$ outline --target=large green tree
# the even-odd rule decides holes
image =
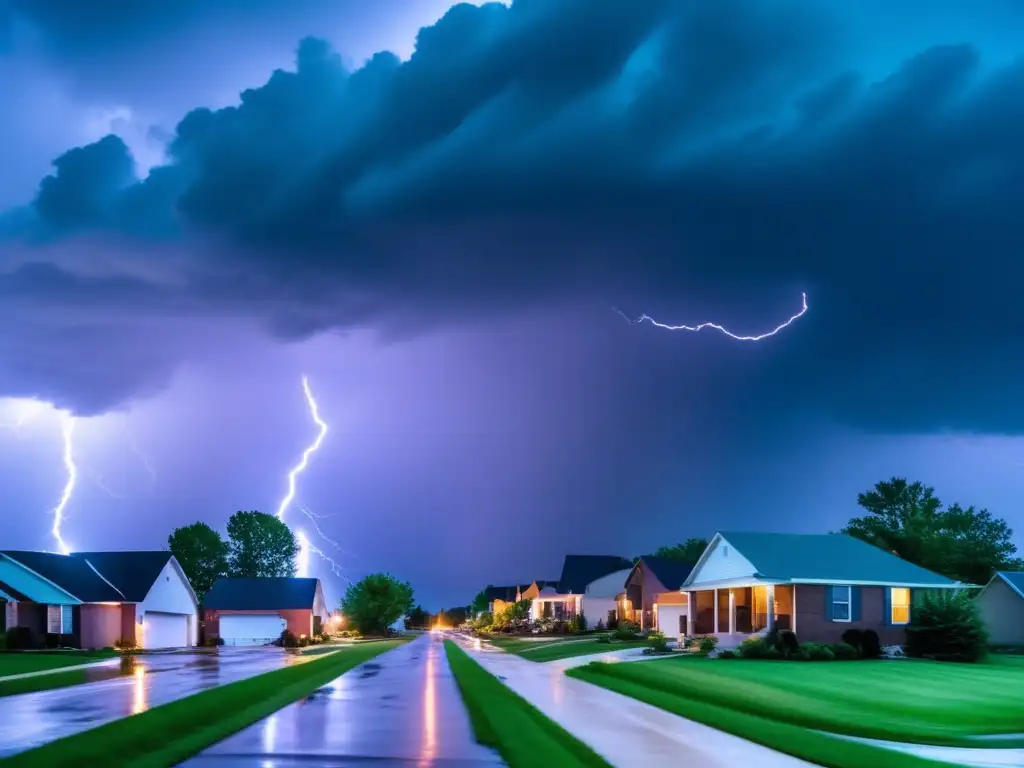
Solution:
[[[275,577],[294,576],[296,571],[296,560],[299,550],[298,542],[289,528],[274,515],[253,511],[238,511],[230,517],[227,526],[229,541],[229,572],[232,577]]]
[[[490,600],[487,593],[487,589],[480,591],[473,599],[471,605],[471,609],[474,615],[488,610],[490,605]],[[488,589],[492,586],[488,585]]]
[[[701,538],[688,538],[684,542],[671,546],[663,546],[654,552],[655,556],[690,564],[695,564],[706,548],[709,540]]]
[[[864,540],[909,561],[953,579],[973,584],[985,584],[996,570],[1021,568],[1024,564],[1016,556],[1016,547],[1012,541],[1013,531],[1004,520],[992,516],[987,510],[953,504],[944,508],[932,487],[895,477],[890,480],[877,483],[872,490],[858,495],[858,504],[867,511],[866,515],[851,519],[843,532]]]
[[[228,573],[228,563],[229,547],[220,534],[204,522],[197,522],[190,525],[178,528],[168,537],[168,545],[171,552],[177,560],[191,584],[200,604],[216,580]]]
[[[384,634],[400,618],[413,610],[413,591],[411,585],[385,573],[369,574],[358,582],[349,586],[341,603],[341,609],[349,624],[363,634]]]

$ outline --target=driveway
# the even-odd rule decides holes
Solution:
[[[264,720],[214,746],[183,765],[193,768],[212,768],[216,766],[350,766],[372,764],[376,766],[444,765],[448,768],[504,765],[496,753],[475,743],[462,700],[448,666],[440,636],[424,635],[351,670],[304,700],[280,710]]]
[[[295,662],[297,657],[277,649],[222,650],[217,653],[184,653],[136,656],[133,668],[125,668],[125,677],[63,688],[0,698],[0,757],[10,755],[189,695],[222,684],[236,681]]]

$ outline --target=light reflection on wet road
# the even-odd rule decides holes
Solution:
[[[304,700],[287,707],[183,764],[192,768],[212,766],[259,766],[263,768],[287,768],[291,766],[321,766],[376,765],[470,767],[504,765],[497,754],[475,742],[459,692],[449,669],[440,636],[424,636],[373,659],[339,677]]]
[[[222,684],[239,680],[295,662],[297,658],[278,649],[253,649],[249,650],[221,650],[217,653],[143,655],[121,661],[128,666],[121,677],[100,682],[0,698],[0,757],[16,753],[102,724]]]

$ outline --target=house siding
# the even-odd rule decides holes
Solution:
[[[716,582],[742,578],[753,577],[756,571],[753,564],[724,539],[718,539],[704,561],[692,576],[689,586],[696,589],[703,583]]]
[[[79,635],[81,648],[97,649],[113,647],[118,640],[125,636],[122,627],[122,605],[84,604],[80,606],[77,629]],[[134,639],[133,635],[127,636]]]
[[[884,615],[885,603],[883,587],[867,586],[860,587],[860,620],[848,622],[834,622],[826,619],[825,608],[825,586],[801,584],[796,587],[796,632],[800,642],[839,643],[843,633],[850,629],[872,629],[877,632],[883,645],[903,644],[905,640],[904,625],[891,625],[887,623]]]
[[[298,637],[302,635],[311,636],[313,627],[313,609],[272,610],[218,610],[206,609],[204,618],[205,636],[208,638],[219,637],[219,618],[223,615],[241,614],[246,615],[277,615],[286,621],[288,631]]]
[[[998,576],[976,599],[979,613],[984,622],[989,633],[991,643],[995,645],[1024,645],[1024,599],[1019,595]]]

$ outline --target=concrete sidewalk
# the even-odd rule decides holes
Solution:
[[[756,766],[760,768],[811,768],[812,764],[694,722],[639,701],[567,676],[563,673],[567,667],[596,660],[595,656],[579,657],[543,664],[535,663],[505,652],[479,648],[471,641],[461,641],[463,647],[490,672],[504,681],[508,686],[614,765],[623,767],[662,764],[685,765],[689,768],[734,768],[738,766]]]

